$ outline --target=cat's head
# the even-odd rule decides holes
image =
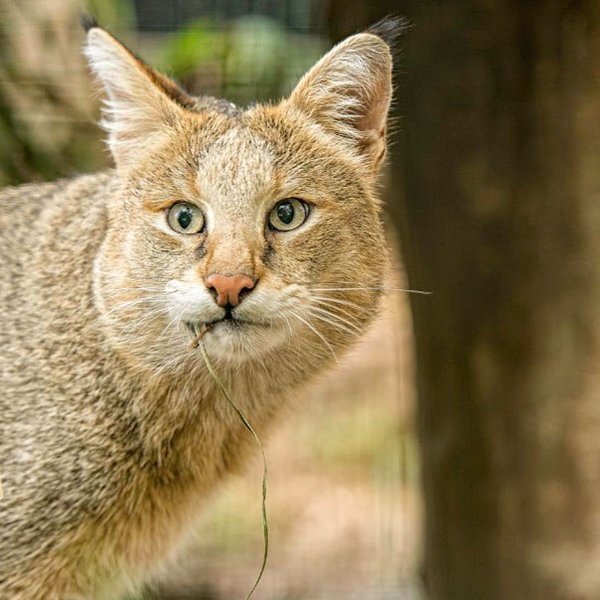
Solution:
[[[226,101],[188,96],[166,77],[149,68],[106,31],[93,25],[88,31],[85,53],[107,96],[102,120],[116,165],[116,178],[110,193],[108,234],[96,264],[95,289],[98,306],[111,339],[126,353],[158,369],[194,356],[191,340],[204,323],[212,325],[204,339],[209,353],[225,366],[284,352],[295,352],[299,360],[323,362],[359,337],[376,310],[387,258],[376,179],[386,151],[386,124],[392,92],[392,58],[388,44],[376,33],[355,34],[332,49],[303,77],[289,97],[278,103],[240,109]]]

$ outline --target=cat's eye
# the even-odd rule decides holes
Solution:
[[[279,231],[291,231],[301,226],[307,219],[310,211],[309,206],[306,202],[296,198],[290,198],[281,201],[276,204],[270,212],[268,219],[270,228]]]
[[[204,227],[205,220],[203,214],[199,208],[192,204],[184,202],[175,203],[168,211],[167,216],[167,221],[170,227],[176,232],[184,234],[195,234],[200,232]]]

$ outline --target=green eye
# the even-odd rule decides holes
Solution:
[[[279,231],[291,231],[301,226],[307,220],[309,213],[309,205],[305,202],[295,198],[279,201],[270,212],[268,219],[270,228]]]
[[[167,216],[167,221],[170,227],[176,232],[184,234],[195,234],[201,231],[204,227],[204,217],[200,209],[196,206],[189,203],[181,202],[172,206],[169,210]]]

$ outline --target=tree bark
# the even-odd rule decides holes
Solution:
[[[416,343],[419,429],[425,502],[425,581],[431,599],[600,599],[600,10],[592,0],[521,2],[494,0],[409,0],[401,7],[416,26],[405,38],[399,86],[399,142],[392,164],[391,210],[400,231],[411,286],[432,291],[431,297],[411,297]],[[397,2],[368,3],[356,14],[371,21],[398,9]],[[346,31],[332,28],[337,37],[367,24],[345,22]]]

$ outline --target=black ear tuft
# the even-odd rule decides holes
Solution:
[[[80,18],[80,22],[86,33],[90,31],[90,30],[94,28],[99,27],[98,23],[94,17],[88,14],[82,14]]]
[[[379,37],[388,44],[393,55],[395,56],[400,37],[412,26],[408,19],[392,15],[388,15],[365,30],[365,33],[373,34]]]

